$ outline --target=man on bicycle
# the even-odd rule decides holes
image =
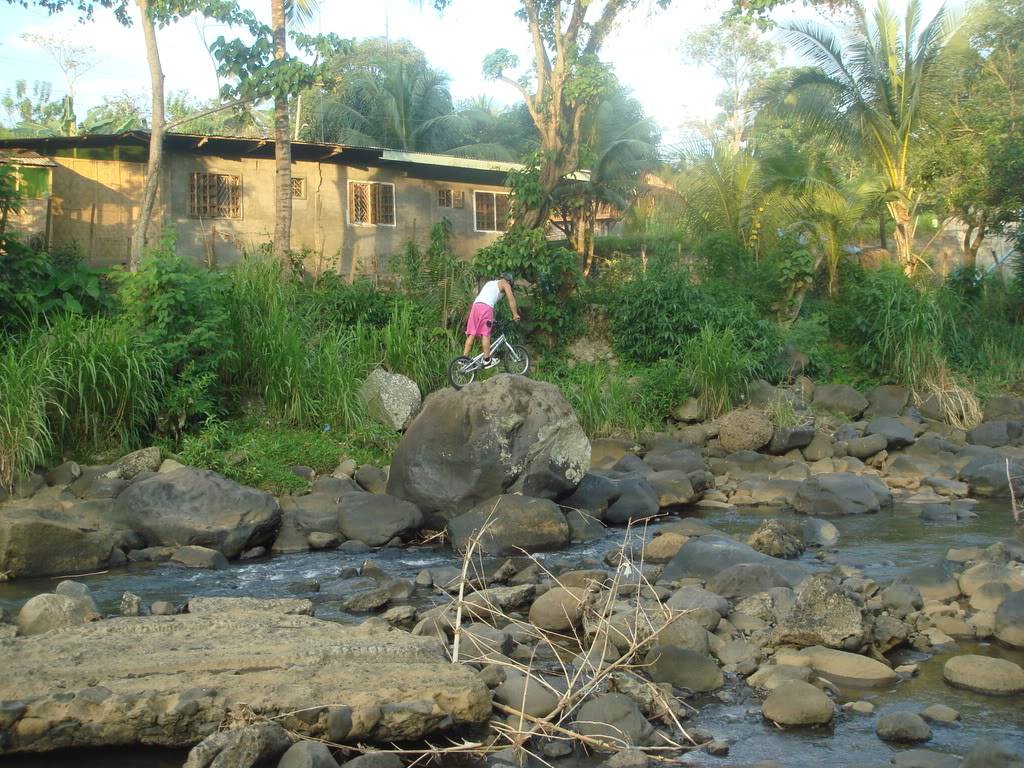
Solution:
[[[498,361],[490,356],[490,345],[494,315],[494,307],[500,300],[503,292],[507,297],[514,321],[519,321],[520,317],[512,288],[513,276],[509,273],[503,273],[499,278],[485,282],[475,299],[469,314],[466,329],[467,337],[464,348],[464,355],[469,357],[476,337],[481,339],[484,357],[484,369],[498,365]]]

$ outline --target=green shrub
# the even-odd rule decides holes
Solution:
[[[747,385],[755,370],[755,366],[751,355],[740,343],[731,328],[718,329],[706,324],[699,332],[688,340],[683,351],[683,361],[693,392],[702,405],[705,414],[714,417],[732,408],[746,390]]]
[[[547,242],[544,230],[513,228],[491,245],[479,250],[473,260],[473,270],[479,279],[491,279],[506,272],[531,284],[521,302],[524,327],[534,340],[549,347],[565,344],[581,331],[580,323],[582,306],[578,293],[580,274],[576,254],[563,247],[553,246]]]
[[[376,327],[384,327],[389,321],[396,298],[394,294],[379,289],[369,280],[361,279],[349,284],[331,271],[321,276],[314,287],[305,298],[310,319],[315,327],[348,326],[360,323]]]

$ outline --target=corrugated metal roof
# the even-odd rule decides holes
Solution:
[[[12,148],[10,149],[0,149],[0,163],[29,166],[50,167],[55,167],[58,165],[52,159],[29,149]]]

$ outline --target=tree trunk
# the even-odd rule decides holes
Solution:
[[[139,268],[147,239],[147,233],[160,181],[165,120],[164,115],[164,80],[156,37],[155,25],[151,16],[149,0],[136,0],[140,13],[151,81],[152,99],[152,113],[148,159],[146,178],[139,215],[135,227],[129,257],[129,270],[135,273]]]
[[[883,250],[888,248],[886,233],[886,220],[884,214],[880,213],[879,216],[879,234],[880,246]]]
[[[282,260],[290,249],[290,234],[292,214],[292,195],[291,154],[288,105],[287,97],[279,93],[274,96],[274,129],[276,176],[275,195],[275,209],[274,254]],[[284,61],[286,53],[286,35],[285,0],[271,0],[274,52],[275,62]]]
[[[963,254],[962,267],[973,270],[977,267],[976,266],[977,255],[986,234],[986,224],[983,218],[981,222],[974,224],[968,224],[963,240]]]
[[[905,273],[909,276],[913,275],[916,270],[917,262],[913,254],[914,235],[916,228],[913,212],[904,200],[895,200],[886,204],[895,223],[894,239],[896,244],[898,260]]]

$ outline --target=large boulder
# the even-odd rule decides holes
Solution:
[[[720,419],[719,438],[723,449],[730,453],[746,450],[757,450],[768,444],[772,439],[774,430],[771,422],[767,415],[761,411],[753,409],[741,409],[730,412]]]
[[[1018,421],[997,420],[984,422],[967,432],[967,440],[969,444],[986,446],[994,448],[1015,444],[1020,441],[1024,425]]]
[[[802,680],[792,680],[782,683],[766,698],[762,706],[762,713],[766,719],[783,726],[803,726],[824,725],[831,721],[834,713],[834,706],[832,700],[818,688]]]
[[[482,679],[468,667],[450,664],[437,640],[395,631],[351,627],[312,618],[241,611],[234,613],[116,618],[64,631],[0,642],[5,671],[0,677],[0,700],[10,704],[4,712],[5,752],[33,752],[142,744],[180,748],[192,746],[218,730],[244,710],[258,712],[301,736],[353,742],[417,741],[441,729],[485,722],[491,715],[490,695]],[[52,659],[74,659],[72,664],[54,664]],[[346,719],[345,729],[336,728],[338,719]]]
[[[815,387],[813,402],[815,407],[828,411],[839,413],[851,419],[858,418],[869,406],[869,401],[855,389],[847,385],[820,385]]]
[[[622,693],[606,693],[589,700],[579,709],[575,726],[576,731],[585,736],[605,742],[610,750],[615,750],[624,746],[644,746],[650,743],[655,730],[644,717],[635,701]]]
[[[505,493],[519,493],[538,498],[559,498],[572,492],[579,485],[590,464],[590,445],[569,404],[554,385],[513,375],[502,374],[459,390],[445,389],[431,394],[401,440],[392,461],[387,490],[391,495],[410,500],[428,514],[437,513],[450,517],[468,510],[484,500]]]
[[[368,375],[360,389],[360,396],[364,403],[370,416],[386,426],[397,431],[404,429],[416,414],[420,407],[422,399],[418,385],[412,380],[400,374],[393,373],[377,368]]]
[[[74,514],[76,507],[91,504],[87,502],[72,507],[66,512],[59,508],[52,509],[40,506],[37,500],[22,503],[11,503],[0,506],[0,573],[6,573],[12,578],[40,576],[99,570],[108,564],[117,536],[113,528],[99,520],[88,520]]]
[[[777,645],[822,646],[851,651],[859,650],[865,639],[866,631],[861,607],[846,593],[835,578],[828,574],[818,574],[806,580],[797,591],[795,602],[789,612],[780,622],[773,633],[772,642]]]
[[[1008,660],[978,655],[968,654],[953,657],[946,661],[943,668],[943,677],[950,685],[982,693],[997,695],[1012,695],[1024,692],[1024,670],[1017,664]]]
[[[806,575],[802,567],[797,563],[780,560],[758,552],[748,545],[724,535],[706,535],[688,541],[682,545],[676,555],[664,568],[661,579],[665,581],[672,581],[686,577],[709,578],[731,566],[743,563],[761,564],[770,566],[792,586],[802,581]]]
[[[198,545],[220,550],[227,558],[234,558],[255,546],[271,546],[280,525],[281,514],[278,502],[270,494],[241,485],[212,471],[183,467],[170,472],[157,474],[135,483],[119,495],[114,503],[114,512],[117,522],[140,533],[147,546],[169,546]]]
[[[809,660],[811,668],[818,674],[838,685],[847,685],[866,687],[884,687],[898,682],[898,677],[892,669],[881,662],[871,658],[854,653],[826,648],[819,646],[802,649],[800,654]]]
[[[483,530],[479,538],[479,551],[488,555],[499,555],[557,549],[569,544],[570,532],[566,517],[555,503],[549,500],[512,495],[502,495],[480,503],[470,511],[449,520],[447,527],[452,547],[459,551],[465,550],[476,533]]]
[[[339,528],[346,538],[361,541],[371,546],[382,546],[396,537],[416,532],[423,524],[423,514],[415,504],[387,494],[357,492],[343,494],[339,503],[338,522]]]
[[[996,638],[1008,645],[1019,648],[1024,648],[1024,591],[1017,591],[1009,594],[1001,603],[996,611],[994,631]]]
[[[321,477],[315,481],[310,493],[296,496],[288,495],[281,497],[282,523],[273,547],[274,552],[283,553],[303,551],[310,549],[310,536],[317,534],[339,534],[338,521],[339,501],[343,495],[357,490],[355,483],[349,477]]]
[[[915,442],[914,431],[899,419],[888,416],[877,417],[870,421],[865,429],[865,436],[879,435],[885,438],[889,450],[907,447]]]
[[[748,538],[746,543],[759,552],[777,558],[796,558],[804,551],[804,545],[800,538],[790,533],[780,521],[773,519],[768,519],[752,534]]]
[[[842,472],[812,476],[803,482],[794,499],[793,506],[798,513],[816,516],[840,516],[879,512],[883,503],[888,503],[891,498],[887,488],[880,481],[876,483],[866,477],[855,475],[851,473]]]
[[[867,393],[867,398],[869,405],[865,412],[865,416],[872,419],[879,417],[896,417],[901,415],[908,404],[910,395],[909,391],[900,385],[881,385],[874,388]]]
[[[688,649],[672,645],[661,645],[652,649],[645,658],[645,669],[655,683],[669,683],[674,686],[697,692],[705,692],[717,690],[724,685],[724,677],[717,664],[709,657]]]
[[[1006,498],[1010,497],[1010,483],[1013,482],[1013,493],[1018,499],[1024,496],[1024,463],[1007,459],[995,453],[977,457],[964,466],[960,471],[960,479],[967,483],[973,496],[980,496]]]
[[[1011,396],[998,396],[989,400],[984,409],[983,422],[1002,420],[1024,421],[1024,398]]]
[[[30,598],[21,608],[17,617],[18,633],[23,636],[39,635],[50,631],[79,625],[98,620],[100,616],[92,599],[86,595],[74,595],[51,593],[43,593]]]
[[[789,583],[774,569],[773,564],[759,563],[740,563],[724,569],[707,580],[707,590],[726,598],[743,598],[779,587],[788,587]]]
[[[923,718],[916,713],[905,711],[898,711],[885,714],[880,717],[876,725],[876,734],[884,741],[899,743],[918,743],[930,740],[932,736],[931,730]]]
[[[583,607],[584,589],[572,587],[556,587],[549,590],[536,599],[531,606],[529,612],[529,622],[541,629],[554,632],[570,632],[578,625],[582,615]]]
[[[801,425],[786,427],[775,427],[768,451],[773,454],[781,455],[795,449],[801,449],[810,445],[817,434],[813,422]]]

